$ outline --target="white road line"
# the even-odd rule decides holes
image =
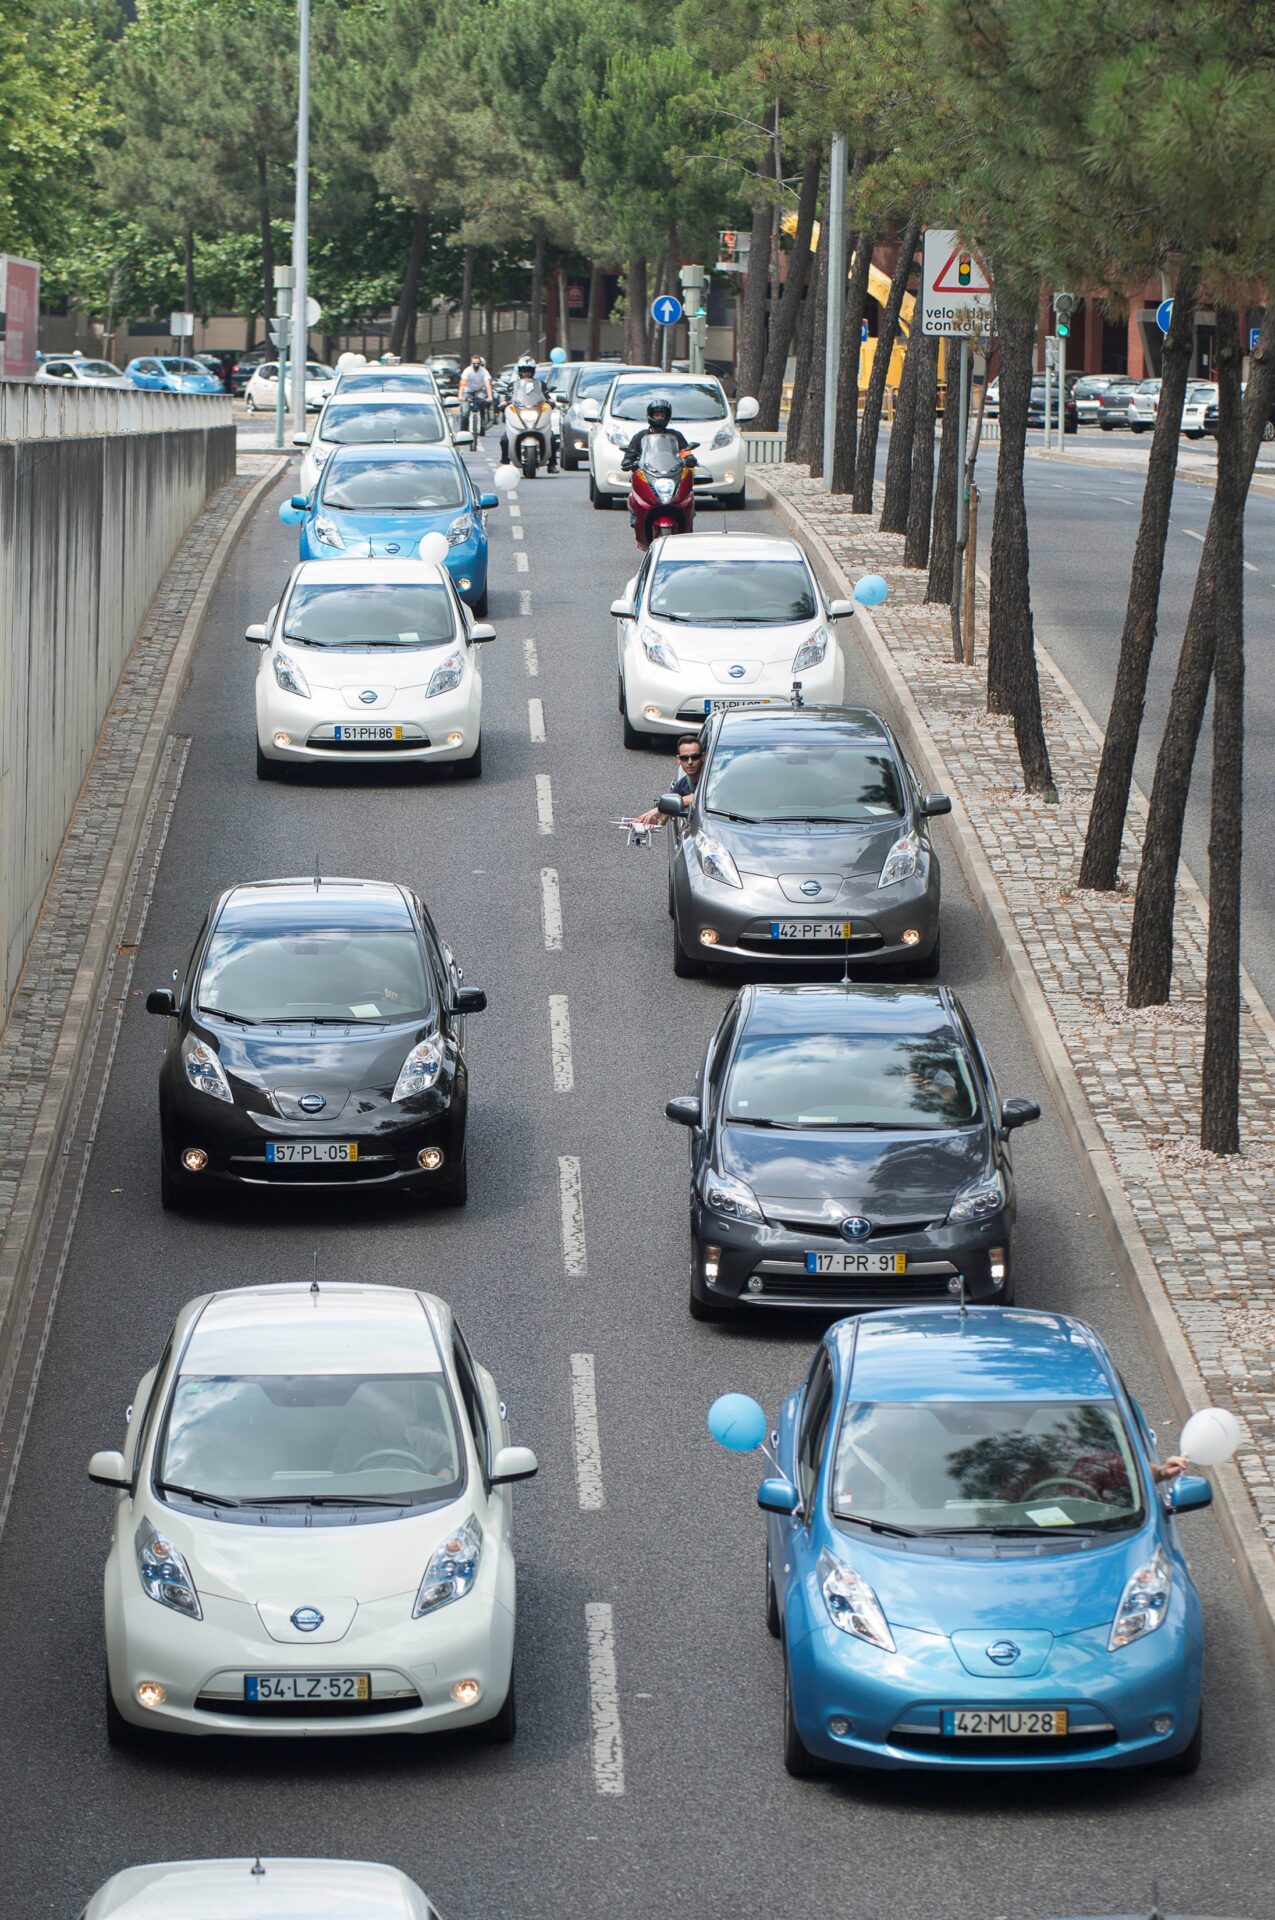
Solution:
[[[517,571],[526,573],[529,569],[529,562],[527,554],[523,551],[517,551],[514,556],[515,567]]]
[[[560,1212],[564,1270],[568,1276],[581,1277],[587,1273],[587,1259],[581,1183],[580,1162],[577,1156],[559,1156]]]
[[[522,617],[530,617],[532,610],[532,597],[530,589],[521,589],[519,593],[519,612]]]
[[[547,835],[554,833],[554,818],[551,779],[550,774],[535,774],[537,815],[541,833]]]
[[[1205,540],[1205,536],[1191,529],[1184,528],[1179,530],[1184,533],[1189,537],[1195,539],[1203,544]]]
[[[511,527],[511,532],[512,538],[516,541],[523,541],[525,530],[518,524]],[[515,560],[525,560],[525,555],[518,555]]]
[[[521,514],[521,509],[519,504],[516,499],[510,498],[508,505],[508,513],[511,518],[520,518]]]
[[[543,743],[546,738],[544,709],[542,700],[536,696],[528,699],[528,717],[530,738],[533,743]]]
[[[1245,570],[1255,572],[1259,570],[1254,563],[1244,560],[1242,564]]]
[[[609,1603],[586,1602],[585,1613],[592,1765],[596,1790],[600,1794],[619,1796],[625,1792],[623,1746],[619,1709],[613,1614]]]
[[[542,904],[542,913],[545,949],[549,951],[561,951],[563,943],[563,930],[559,881],[557,871],[548,867],[541,870]]]
[[[598,1511],[605,1505],[597,1408],[594,1355],[590,1354],[573,1354],[570,1361],[574,1447],[579,1506],[586,1511]]]
[[[574,1085],[574,1077],[568,1004],[567,996],[563,994],[549,995],[550,1036],[552,1066],[555,1091],[571,1092]]]
[[[537,648],[534,638],[527,636],[524,641],[524,657],[527,674],[531,677],[537,677],[539,672]]]

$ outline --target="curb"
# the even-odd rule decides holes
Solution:
[[[29,1318],[31,1285],[46,1224],[47,1203],[61,1171],[61,1161],[68,1148],[67,1123],[74,1108],[88,1041],[93,1033],[108,959],[137,858],[172,719],[185,686],[211,595],[253,509],[286,465],[286,456],[273,463],[250,488],[217,542],[182,624],[127,791],[99,892],[93,907],[31,1139],[0,1250],[0,1413],[6,1404]]]
[[[1026,456],[1031,459],[1121,473],[1145,479],[1145,471],[1142,467],[1086,450],[1059,453],[1051,449],[1029,449]],[[1270,469],[1263,470],[1258,468],[1251,479],[1249,492],[1275,498],[1275,476]],[[1216,486],[1216,477],[1178,466],[1175,473],[1175,484],[1182,482],[1211,490]]]
[[[924,771],[925,781],[952,796],[951,844],[996,951],[1122,1275],[1179,1420],[1208,1403],[1208,1393],[1147,1244],[1128,1201],[1107,1143],[1094,1119],[1028,955],[1017,934],[1008,906],[922,713],[867,609],[856,612],[868,662],[899,714],[899,732]],[[1231,1462],[1211,1471],[1218,1522],[1269,1658],[1275,1661],[1275,1561],[1255,1519],[1252,1501],[1238,1468]],[[816,556],[841,593],[851,594],[851,583],[822,537],[804,521],[799,511],[755,471],[749,478]],[[1042,662],[1092,730],[1095,724],[1066,679],[1042,651]],[[1261,1000],[1246,977],[1246,996]],[[1193,905],[1201,905],[1199,891],[1192,879]]]

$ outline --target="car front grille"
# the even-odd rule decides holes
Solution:
[[[878,1302],[884,1305],[950,1303],[952,1297],[948,1285],[949,1273],[906,1275],[854,1275],[814,1274],[794,1271],[786,1274],[763,1272],[758,1275],[763,1284],[760,1294],[744,1292],[740,1299],[786,1299],[825,1300],[830,1303],[851,1302]]]
[[[837,1244],[864,1245],[863,1241],[847,1243],[838,1224],[818,1223],[780,1218],[773,1223],[798,1236],[829,1240]],[[927,1220],[874,1224],[866,1240],[914,1236],[929,1231],[935,1223]]]
[[[306,743],[311,752],[333,755],[379,753],[392,755],[424,749],[432,744],[428,736],[398,740],[358,741],[311,740]]]
[[[774,940],[768,936],[744,933],[739,936],[737,946],[741,949],[774,959],[800,958],[818,958],[843,959],[848,952],[851,957],[870,953],[880,949],[884,943],[881,934],[853,935],[848,942],[842,939]]]
[[[202,1694],[196,1698],[196,1709],[259,1722],[307,1719],[337,1721],[409,1713],[421,1707],[419,1696],[415,1692],[390,1698],[322,1702],[277,1700],[260,1702]]]
[[[242,1180],[273,1186],[347,1186],[381,1178],[393,1171],[397,1162],[391,1155],[361,1157],[355,1162],[309,1163],[274,1163],[253,1157],[237,1156],[230,1161],[230,1170]]]
[[[989,1759],[1002,1757],[1008,1762],[1018,1759],[1041,1757],[1064,1758],[1067,1754],[1082,1750],[1097,1751],[1115,1744],[1117,1737],[1115,1728],[1083,1729],[1060,1736],[1020,1737],[980,1737],[958,1738],[940,1734],[894,1730],[889,1745],[926,1754],[939,1754],[952,1761],[962,1757]]]

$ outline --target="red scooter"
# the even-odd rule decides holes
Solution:
[[[681,452],[672,436],[648,435],[641,463],[634,471],[628,505],[639,549],[646,550],[655,536],[692,531],[694,516],[693,477],[696,456],[688,449]]]

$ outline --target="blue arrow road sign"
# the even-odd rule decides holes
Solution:
[[[861,344],[866,342],[869,337],[869,326],[866,318],[861,321]]]
[[[1261,331],[1260,327],[1250,327],[1249,332],[1248,350],[1250,354],[1256,351]]]
[[[1156,311],[1156,323],[1162,334],[1167,336],[1170,328],[1173,304],[1172,299],[1166,299],[1161,302]]]
[[[673,295],[666,294],[657,297],[652,303],[650,311],[656,323],[663,326],[675,325],[682,320],[684,309],[681,301]]]

